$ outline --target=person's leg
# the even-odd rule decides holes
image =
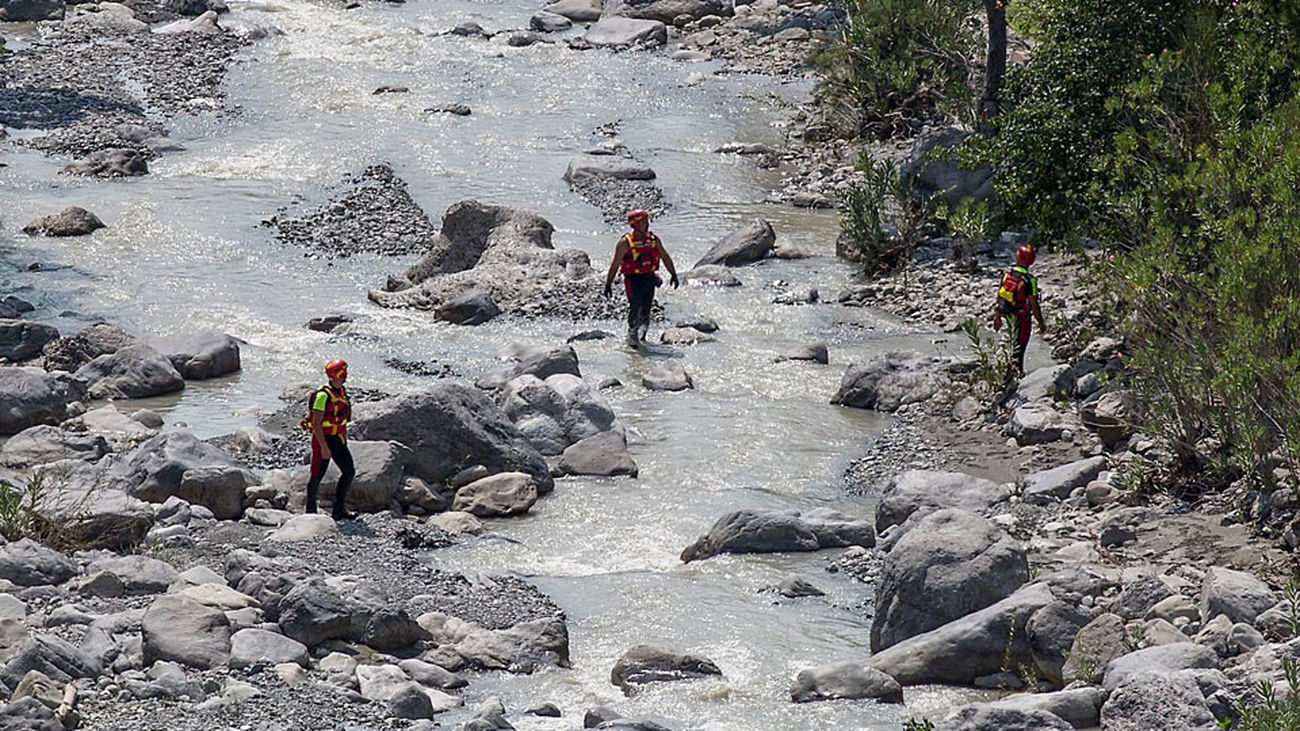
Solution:
[[[633,275],[624,275],[624,282],[625,293],[628,300],[628,310],[627,319],[628,331],[627,340],[629,344],[635,345],[635,334],[637,329],[639,313],[638,302],[638,294],[633,282]]]
[[[1028,343],[1030,338],[1031,321],[1028,313],[1020,313],[1015,316],[1016,334],[1015,346],[1013,351],[1018,377],[1023,377],[1025,372],[1024,361]]]
[[[305,513],[317,513],[317,508],[319,486],[330,461],[321,456],[319,446],[315,439],[311,437],[310,477],[307,487]]]
[[[644,341],[649,327],[655,290],[656,277],[652,274],[638,275],[633,285],[636,296],[637,321],[635,333],[638,341]]]
[[[335,518],[351,517],[346,508],[345,502],[347,493],[355,475],[355,470],[352,456],[346,442],[338,436],[331,436],[327,438],[327,443],[330,448],[333,460],[340,470],[340,477],[337,484],[333,504],[332,513]]]

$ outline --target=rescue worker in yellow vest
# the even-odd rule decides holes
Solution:
[[[1024,359],[1031,332],[1031,315],[1037,322],[1041,335],[1047,331],[1040,309],[1038,282],[1028,269],[1036,260],[1036,248],[1029,244],[1023,244],[1016,250],[1016,264],[1004,275],[995,302],[992,325],[995,331],[1001,330],[1003,315],[1012,320],[1009,335],[1013,340],[1013,360],[1009,367],[1008,378],[1019,378],[1024,376]]]
[[[309,398],[309,417],[300,424],[311,433],[311,471],[307,491],[305,512],[316,514],[319,486],[332,459],[340,472],[333,502],[332,514],[335,520],[350,520],[357,516],[345,509],[346,494],[355,476],[353,459],[347,445],[347,426],[351,416],[350,401],[344,384],[347,379],[347,363],[341,359],[333,359],[324,368],[329,382],[312,393]]]
[[[623,273],[625,293],[629,301],[628,324],[628,344],[635,347],[646,340],[656,288],[663,283],[656,273],[661,262],[670,274],[670,283],[675,288],[680,285],[673,261],[656,235],[649,230],[649,215],[646,210],[638,209],[628,212],[627,218],[632,231],[621,238],[617,244],[604,287],[604,297],[612,297],[612,284],[617,272]]]

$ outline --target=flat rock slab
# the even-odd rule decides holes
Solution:
[[[570,162],[563,177],[564,181],[574,185],[590,179],[613,179],[639,181],[650,181],[656,178],[656,172],[647,165],[629,159],[611,156],[585,155],[574,159]]]
[[[594,47],[625,47],[636,46],[651,47],[664,45],[667,41],[667,28],[663,22],[651,20],[644,20],[616,17],[604,17],[589,27],[584,37],[587,43]]]
[[[840,699],[872,699],[885,703],[903,703],[903,693],[901,685],[895,680],[881,671],[853,662],[837,662],[801,671],[796,677],[790,691],[791,698],[795,703]]]
[[[308,663],[308,649],[304,644],[276,632],[259,629],[250,628],[238,631],[231,638],[231,648],[229,662],[231,668],[240,668],[258,664],[273,665],[283,663],[293,663],[305,667]]]
[[[617,476],[638,477],[638,467],[628,451],[625,438],[617,432],[611,430],[580,440],[564,450],[557,465],[558,472],[565,475]]]
[[[1068,498],[1074,489],[1085,486],[1097,478],[1108,465],[1108,459],[1103,456],[1094,456],[1028,475],[1025,479],[1023,494],[1026,501],[1037,504],[1046,504],[1053,499],[1062,500]]]
[[[329,516],[321,514],[304,514],[294,516],[285,521],[278,529],[270,534],[269,539],[281,542],[297,542],[317,540],[321,538],[339,533],[336,521]]]
[[[723,553],[757,553],[814,551],[826,548],[856,545],[870,547],[875,545],[875,533],[870,523],[826,508],[819,508],[807,512],[772,510],[742,510],[725,515],[716,522],[709,532],[683,551],[680,558],[685,562],[704,559]]]

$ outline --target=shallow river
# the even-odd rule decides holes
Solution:
[[[472,679],[468,703],[499,693],[520,729],[572,728],[584,708],[610,702],[629,715],[649,714],[677,729],[898,729],[910,710],[850,702],[793,705],[788,701],[788,682],[804,666],[868,656],[867,587],[824,570],[839,552],[786,556],[728,556],[683,566],[677,555],[724,512],[741,508],[832,508],[870,518],[873,505],[842,494],[841,471],[885,424],[882,416],[828,405],[848,361],[894,347],[930,348],[930,336],[910,334],[880,314],[825,304],[794,308],[770,303],[779,281],[815,286],[831,299],[852,273],[833,257],[836,216],[763,203],[778,178],[749,159],[712,153],[723,142],[781,142],[782,99],[800,99],[809,89],[752,76],[713,76],[715,65],[674,63],[665,53],[574,52],[559,44],[518,49],[439,33],[470,19],[490,30],[526,27],[533,2],[429,0],[343,11],[337,3],[277,0],[232,4],[235,15],[285,31],[243,50],[226,84],[232,115],[207,114],[168,123],[186,151],[164,155],[145,178],[106,182],[57,176],[64,161],[17,151],[0,171],[3,188],[4,288],[37,300],[36,317],[69,331],[101,319],[140,333],[217,328],[247,340],[238,377],[191,385],[180,395],[147,404],[207,437],[253,423],[289,382],[317,380],[320,364],[336,356],[351,362],[352,385],[398,392],[429,383],[382,365],[389,356],[446,363],[471,379],[491,365],[501,347],[515,341],[553,345],[590,326],[621,332],[620,323],[494,322],[480,328],[456,328],[420,312],[378,309],[364,295],[413,260],[368,256],[326,261],[279,243],[259,223],[285,205],[316,207],[343,176],[380,160],[390,163],[434,221],[449,204],[469,197],[536,211],[556,225],[555,246],[584,248],[602,270],[619,233],[560,179],[570,157],[602,140],[596,128],[612,122],[633,155],[655,168],[672,210],[653,225],[684,271],[718,238],[760,215],[773,221],[779,236],[819,256],[737,270],[745,286],[728,291],[685,288],[663,294],[670,315],[702,314],[720,323],[719,342],[640,355],[611,340],[577,344],[584,375],[593,382],[609,375],[633,385],[656,357],[680,357],[698,388],[682,394],[649,394],[634,385],[611,394],[641,470],[640,480],[566,479],[525,518],[492,524],[499,535],[432,555],[439,566],[470,572],[515,572],[527,577],[564,607],[570,622],[573,668],[523,677],[487,675]],[[663,686],[628,701],[608,682],[609,669],[624,649],[645,641],[706,655],[723,668],[725,680]],[[110,224],[90,239],[29,240],[19,232],[26,220],[81,204]],[[764,589],[792,573],[806,576],[828,593],[824,599],[783,600]],[[830,344],[832,365],[772,361],[782,349],[817,339]],[[358,317],[345,336],[305,330],[307,319],[337,310]],[[957,703],[957,691],[909,690],[911,712]],[[558,702],[567,718],[551,720],[517,715],[528,703]],[[426,114],[424,108],[456,101],[472,107],[470,117]],[[410,94],[371,94],[383,84],[409,86]]]

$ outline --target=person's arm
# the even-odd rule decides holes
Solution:
[[[679,286],[679,281],[673,260],[665,248],[660,244],[661,259],[665,267],[670,274],[670,283],[675,288]]]
[[[1031,310],[1037,322],[1041,334],[1047,332],[1047,327],[1042,316],[1040,308],[1039,299],[1037,296],[1032,296],[1029,300]]]
[[[605,279],[604,292],[606,297],[610,296],[613,281],[618,271],[621,262],[628,251],[628,244],[625,238],[621,238],[617,245]]]
[[[1000,331],[1002,325],[1001,302],[1001,298],[995,298],[995,303],[993,309],[993,313],[992,326],[995,331]]]

